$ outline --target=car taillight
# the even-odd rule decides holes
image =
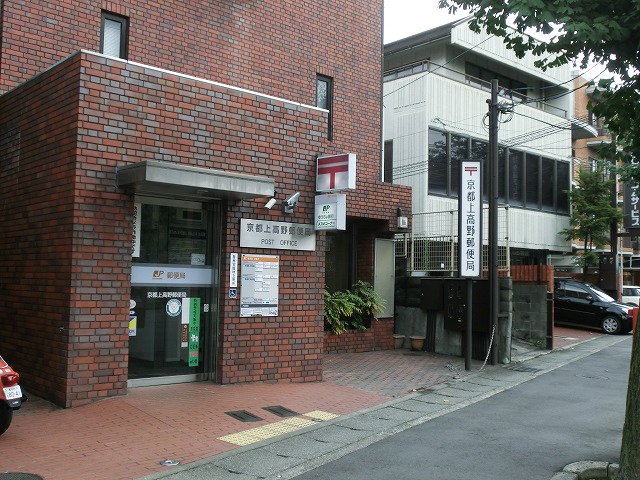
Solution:
[[[6,387],[10,386],[14,386],[19,384],[19,374],[17,373],[11,373],[7,374],[3,374],[1,377],[2,385]]]

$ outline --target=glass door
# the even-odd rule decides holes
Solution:
[[[130,309],[129,340],[129,385],[147,385],[199,380],[205,379],[212,370],[213,358],[213,325],[211,309],[214,279],[212,261],[216,256],[212,254],[211,212],[198,203],[145,198],[136,200]]]

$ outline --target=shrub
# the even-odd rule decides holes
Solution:
[[[384,309],[385,302],[374,290],[372,285],[363,281],[357,281],[350,290],[338,291],[330,294],[325,288],[324,295],[325,302],[324,309],[325,330],[338,334],[342,333],[347,330],[354,329],[362,331],[366,331],[366,324]]]

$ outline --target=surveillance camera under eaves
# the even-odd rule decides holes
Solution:
[[[300,193],[301,192],[296,192],[296,193],[287,198],[283,203],[283,212],[286,213],[293,213],[293,210],[297,204],[299,199]]]

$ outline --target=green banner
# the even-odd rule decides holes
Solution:
[[[189,348],[189,359],[188,366],[199,366],[199,353],[200,331],[200,307],[201,303],[200,298],[190,298],[189,309],[189,342],[188,340]]]

